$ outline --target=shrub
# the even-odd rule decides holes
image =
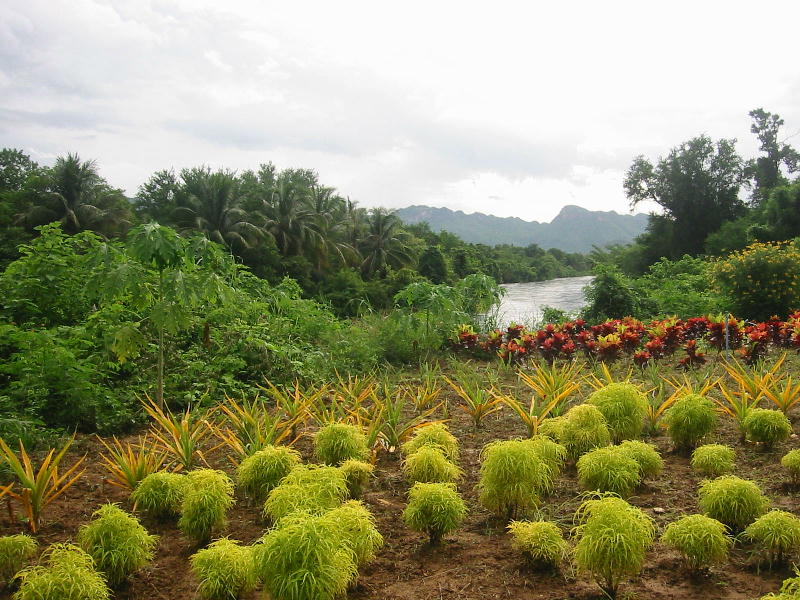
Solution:
[[[611,383],[591,394],[588,399],[588,403],[597,407],[605,418],[613,440],[616,444],[626,439],[635,439],[640,437],[648,405],[647,398],[635,385],[628,383]]]
[[[69,544],[56,544],[49,547],[41,557],[48,565],[29,567],[18,573],[17,578],[20,582],[20,587],[14,596],[14,600],[108,600],[110,596],[109,590],[102,575],[94,570],[92,557],[76,546]]]
[[[225,526],[227,510],[234,504],[234,487],[232,482],[224,472],[208,469],[200,469],[191,472],[187,475],[188,481],[187,489],[181,507],[181,516],[177,525],[183,534],[200,544],[210,539],[212,531]]]
[[[699,507],[707,515],[722,522],[734,531],[742,530],[765,512],[770,502],[762,493],[757,484],[731,475],[724,475],[715,479],[701,482],[699,489]]]
[[[665,420],[669,434],[676,447],[686,449],[695,447],[699,441],[714,429],[717,419],[713,403],[708,399],[698,394],[687,394],[676,401],[665,413]]]
[[[296,450],[283,446],[275,446],[270,445],[256,452],[242,461],[237,470],[237,484],[250,496],[259,501],[265,500],[270,491],[296,466],[300,463],[300,455]]]
[[[795,449],[790,451],[781,458],[781,465],[788,471],[793,483],[797,484],[800,479],[800,449]]]
[[[537,435],[525,441],[531,446],[534,453],[540,458],[550,471],[550,479],[552,480],[556,478],[561,470],[567,457],[567,452],[564,446],[554,441],[549,437],[542,435]]]
[[[19,570],[23,568],[27,561],[31,559],[35,556],[38,544],[34,538],[24,534],[19,534],[0,537],[0,581],[10,581]]]
[[[148,533],[138,520],[113,504],[106,504],[93,513],[93,522],[81,527],[77,537],[79,545],[93,558],[96,568],[104,573],[111,587],[119,585],[131,574],[152,561],[158,538]]]
[[[264,516],[274,523],[296,511],[303,511],[318,515],[323,513],[340,505],[348,496],[348,489],[344,474],[340,468],[314,465],[301,465],[294,468],[269,495],[264,506]]]
[[[563,561],[567,554],[568,546],[556,524],[544,521],[529,522],[525,521],[512,521],[507,527],[512,537],[512,547],[523,553],[534,566],[551,566],[556,567]]]
[[[446,425],[442,423],[435,423],[420,428],[416,430],[412,438],[402,446],[402,451],[406,454],[410,454],[415,452],[424,446],[432,446],[439,447],[450,461],[457,462],[459,457],[459,446],[458,441],[449,431]]]
[[[626,578],[635,575],[641,571],[646,552],[654,539],[655,531],[654,521],[639,509],[616,497],[601,497],[584,501],[575,516],[579,523],[574,532],[577,538],[577,544],[574,550],[575,563],[579,569],[590,574],[606,594],[615,598],[620,583]]]
[[[701,474],[708,476],[715,477],[733,472],[735,457],[735,453],[734,449],[728,446],[719,444],[708,444],[696,448],[692,454],[691,461],[691,466]]]
[[[563,436],[563,428],[566,421],[566,416],[559,416],[557,417],[550,417],[543,420],[539,426],[539,435],[549,438],[560,443]]]
[[[406,525],[417,531],[426,532],[429,536],[429,541],[432,546],[439,543],[444,535],[457,528],[466,513],[466,506],[453,485],[445,483],[415,483],[409,491],[409,502],[403,514]]]
[[[199,551],[190,558],[190,564],[193,575],[199,582],[197,593],[200,598],[211,600],[233,600],[256,587],[256,576],[252,548],[240,545],[234,540],[223,538],[212,543],[206,548]]]
[[[478,487],[481,502],[486,508],[509,521],[535,507],[538,502],[538,496],[552,486],[551,473],[546,465],[533,450],[529,442],[520,440],[493,441],[484,447],[481,453],[482,463],[480,469],[480,479]]]
[[[252,549],[256,573],[273,600],[332,600],[344,594],[349,584],[358,576],[353,552],[342,543],[342,538],[338,529],[328,517],[311,515],[300,512],[282,519],[279,527],[268,532]]]
[[[141,509],[154,518],[171,518],[179,515],[188,482],[186,476],[181,474],[164,472],[157,472],[147,476],[140,482],[130,496],[134,504],[134,510]]]
[[[359,499],[362,495],[364,490],[367,486],[374,471],[374,466],[366,462],[351,459],[343,462],[339,467],[344,477],[350,498],[355,499]]]
[[[637,462],[617,446],[612,447],[598,448],[581,456],[577,463],[578,480],[585,489],[603,492],[612,492],[626,498],[640,482],[640,468]]]
[[[558,441],[567,449],[568,456],[573,460],[577,460],[584,453],[595,448],[608,445],[611,441],[611,436],[604,417],[597,407],[587,404],[573,406],[565,415],[565,419],[560,428],[560,436]]]
[[[751,441],[763,444],[766,448],[770,448],[776,443],[786,440],[792,432],[792,428],[788,419],[781,411],[759,408],[753,408],[746,417],[743,424],[746,432]]]
[[[328,465],[338,465],[347,459],[366,460],[369,456],[369,451],[364,433],[357,426],[344,423],[330,423],[320,428],[314,437],[314,453],[315,457]]]
[[[338,530],[344,543],[353,553],[356,565],[361,566],[371,561],[374,557],[376,552],[383,544],[383,538],[375,526],[374,517],[360,501],[351,500],[326,513],[325,517],[331,520]]]
[[[731,538],[727,535],[725,525],[718,520],[702,515],[697,514],[685,516],[678,520],[669,524],[662,536],[661,541],[681,553],[688,568],[693,571],[697,571],[714,563],[724,561],[732,544]]]
[[[459,479],[462,475],[461,469],[449,461],[439,447],[433,446],[424,446],[415,452],[406,456],[403,462],[403,470],[408,480],[412,483],[417,482],[430,483],[434,482],[449,483]]]
[[[795,552],[800,548],[800,519],[788,512],[777,510],[773,510],[758,518],[744,530],[743,537],[754,543],[758,549],[766,554],[769,564],[783,564],[786,556]]]
[[[770,593],[762,597],[761,600],[798,600],[800,597],[800,573],[795,567],[795,577],[786,579],[782,582],[781,590],[778,594]]]
[[[640,470],[641,478],[654,477],[661,473],[664,465],[663,460],[657,450],[653,445],[641,441],[633,440],[629,440],[622,442],[619,446],[619,450],[637,462]]]

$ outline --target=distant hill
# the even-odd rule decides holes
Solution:
[[[506,244],[525,246],[534,243],[545,249],[556,248],[568,252],[590,252],[593,245],[601,246],[613,243],[628,243],[645,230],[648,219],[647,214],[621,215],[613,211],[592,211],[573,205],[564,206],[558,215],[549,223],[530,222],[514,217],[503,218],[479,213],[467,214],[461,211],[417,205],[396,210],[396,214],[409,225],[427,221],[432,231],[448,231],[468,242],[490,245]]]

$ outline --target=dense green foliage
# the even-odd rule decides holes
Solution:
[[[794,484],[800,481],[800,449],[795,449],[790,451],[781,458],[781,464],[788,472]]]
[[[769,564],[782,564],[788,556],[796,553],[800,548],[800,519],[794,515],[785,511],[773,510],[758,518],[744,530],[743,537],[753,543],[758,551],[766,555]]]
[[[151,474],[144,478],[132,492],[131,499],[136,509],[140,509],[146,512],[151,516],[157,518],[166,518],[178,516],[189,483],[185,475],[177,473],[159,472]]]
[[[420,482],[427,483],[435,482],[448,483],[458,480],[462,475],[461,469],[447,459],[443,451],[435,446],[423,446],[416,451],[406,456],[403,462],[403,470],[410,483]]]
[[[252,548],[239,545],[236,541],[225,538],[213,542],[206,548],[199,551],[190,557],[191,570],[195,578],[199,583],[197,590],[198,596],[205,600],[234,600],[255,587],[256,583],[256,576]]]
[[[619,450],[637,462],[639,466],[640,474],[642,478],[654,477],[660,474],[664,466],[664,462],[656,448],[651,444],[636,440],[626,440],[619,445]]]
[[[296,450],[283,446],[268,446],[256,452],[242,461],[237,469],[236,475],[237,479],[237,485],[241,487],[247,495],[258,501],[265,500],[270,491],[279,484],[281,480],[296,466],[300,463],[300,455]]]
[[[348,497],[349,492],[345,475],[341,469],[329,466],[301,465],[296,467],[270,492],[264,505],[264,516],[274,523],[294,512],[301,511],[313,514],[321,514],[338,506]]]
[[[373,475],[375,467],[371,464],[363,461],[353,460],[346,460],[339,467],[344,477],[347,487],[350,499],[359,499],[363,493]]]
[[[337,529],[345,546],[349,548],[353,554],[356,565],[360,567],[370,562],[379,548],[383,545],[383,537],[377,529],[374,518],[361,501],[350,500],[324,514]]]
[[[456,529],[463,519],[467,510],[464,502],[456,490],[454,484],[442,483],[416,483],[409,489],[409,502],[403,514],[405,523],[414,530],[428,533],[430,545],[438,544],[444,535]]]
[[[534,566],[559,566],[566,556],[569,548],[558,526],[554,523],[543,521],[512,521],[507,528],[512,537],[512,547],[523,553]]]
[[[524,440],[493,441],[484,447],[481,453],[480,479],[478,485],[480,500],[484,507],[509,521],[514,518],[521,517],[537,506],[541,494],[551,488],[554,474],[551,468],[535,451],[531,444]]]
[[[0,581],[7,582],[11,580],[17,572],[25,566],[28,560],[32,559],[35,555],[38,546],[36,540],[29,536],[24,534],[8,535],[0,537]]]
[[[177,525],[182,533],[196,542],[201,543],[208,541],[213,531],[222,527],[226,524],[226,512],[234,503],[234,487],[233,483],[224,472],[210,469],[198,469],[187,474],[187,486],[181,506],[181,515]]]
[[[636,386],[630,383],[612,383],[592,393],[586,402],[597,407],[604,416],[615,444],[627,439],[636,439],[640,437],[647,406],[647,398]]]
[[[749,439],[754,442],[762,443],[766,448],[770,448],[776,443],[786,440],[792,432],[791,424],[788,419],[781,411],[768,409],[756,408],[752,408],[744,420],[743,425]]]
[[[721,562],[727,558],[729,550],[733,543],[723,523],[703,515],[687,515],[669,524],[661,537],[661,541],[681,553],[688,568],[693,571],[708,567],[715,562]]]
[[[48,548],[40,559],[46,564],[26,568],[17,575],[21,585],[14,596],[15,600],[109,600],[110,594],[104,578],[94,568],[92,557],[76,546],[69,544],[56,544]]]
[[[757,484],[731,475],[724,475],[712,480],[702,481],[699,488],[699,507],[707,515],[725,524],[734,531],[741,531],[764,513],[769,505],[769,501],[764,495]]]
[[[707,444],[698,447],[693,451],[691,459],[691,466],[702,475],[715,477],[733,472],[735,459],[736,455],[734,449],[728,446],[719,444]]]
[[[402,447],[403,452],[407,454],[413,453],[425,446],[433,446],[441,449],[445,455],[447,459],[453,462],[457,462],[459,457],[459,449],[458,440],[449,431],[447,427],[444,423],[435,423],[420,428],[416,430],[409,441],[405,443]]]
[[[313,439],[315,457],[326,464],[336,466],[347,460],[365,460],[369,455],[365,434],[356,426],[345,423],[331,423],[323,426],[318,430]]]
[[[668,432],[676,447],[684,449],[694,448],[700,440],[713,431],[717,421],[717,416],[713,403],[708,399],[697,394],[688,394],[679,398],[665,413],[665,420]]]
[[[572,460],[576,460],[583,454],[593,449],[608,445],[611,441],[611,435],[604,416],[597,407],[589,404],[581,404],[573,407],[564,415],[564,419],[559,428],[558,440],[567,450],[569,456]]]
[[[639,483],[641,478],[639,463],[617,446],[597,448],[582,455],[576,463],[579,482],[584,489],[592,491],[607,492],[612,492],[622,497],[628,497]]]

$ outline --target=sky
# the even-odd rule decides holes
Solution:
[[[156,170],[204,165],[238,170],[255,169],[262,163],[317,170],[321,181],[364,206],[396,208],[420,204],[549,222],[565,204],[629,213],[622,180],[635,155],[655,159],[697,134],[738,139],[739,153],[750,158],[758,153],[747,112],[759,107],[783,116],[785,133],[800,147],[800,75],[796,46],[800,1],[545,2],[426,2],[147,0],[4,0],[0,31],[0,146],[19,148],[44,165],[71,151],[98,162],[101,175],[131,196]]]

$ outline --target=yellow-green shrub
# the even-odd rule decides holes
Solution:
[[[314,436],[314,454],[317,459],[328,465],[336,466],[347,460],[353,459],[358,460],[366,460],[369,456],[366,437],[361,429],[357,426],[345,423],[330,423],[320,428]]]
[[[440,448],[449,461],[456,463],[459,457],[459,446],[458,441],[450,432],[445,424],[441,423],[434,423],[417,429],[409,441],[402,445],[402,450],[404,454],[410,454],[425,446],[434,446]]]
[[[743,537],[755,544],[756,549],[766,554],[769,564],[783,564],[787,555],[795,553],[800,547],[800,519],[788,512],[777,510],[773,510],[758,518],[744,530]]]
[[[383,538],[375,525],[374,517],[360,501],[350,500],[338,507],[327,512],[324,516],[333,523],[341,535],[343,542],[353,553],[356,566],[363,566],[373,559],[377,550],[383,545]]]
[[[318,515],[337,507],[348,497],[348,489],[344,474],[340,468],[328,466],[308,465],[299,465],[292,470],[268,496],[264,506],[264,517],[275,523],[294,512],[303,511]]]
[[[578,479],[582,487],[587,490],[595,490],[601,492],[611,492],[626,498],[640,482],[640,468],[637,462],[617,446],[593,449],[582,455],[577,462]]]
[[[374,466],[367,462],[355,460],[348,460],[341,463],[340,469],[344,477],[350,498],[355,499],[359,499],[362,495],[370,480],[374,471]]]
[[[646,396],[634,385],[630,383],[612,383],[592,393],[586,403],[596,406],[604,416],[614,442],[618,443],[623,440],[640,438],[648,405]]]
[[[263,501],[274,487],[296,466],[300,463],[300,455],[296,450],[283,446],[275,446],[269,445],[241,461],[237,471],[237,483],[244,491],[248,495],[258,501]]]
[[[441,449],[436,446],[423,446],[414,452],[407,455],[403,462],[403,470],[410,483],[421,482],[425,483],[438,482],[447,483],[455,481],[463,475],[460,468],[449,461]]]
[[[566,448],[549,437],[544,435],[536,435],[526,441],[531,447],[536,454],[544,463],[550,471],[550,481],[554,480],[559,474],[567,458],[567,453]]]
[[[552,487],[551,471],[533,449],[529,442],[522,440],[493,441],[484,447],[481,453],[480,479],[478,485],[480,500],[484,507],[507,520],[520,516],[537,505],[540,494]]]
[[[444,535],[457,528],[466,514],[466,506],[453,485],[445,483],[415,483],[409,491],[409,502],[403,514],[405,523],[414,530],[425,532],[429,535],[429,541],[431,545],[438,544]]]
[[[754,442],[761,443],[767,448],[771,448],[776,443],[786,440],[792,432],[792,427],[787,417],[781,411],[761,408],[752,408],[742,423],[749,439]]]
[[[666,422],[668,432],[676,447],[680,449],[687,449],[694,448],[700,440],[713,431],[717,421],[717,415],[713,403],[708,399],[698,394],[687,394],[678,399],[665,413],[664,421]]]
[[[735,455],[734,449],[728,446],[719,444],[708,444],[696,448],[692,454],[691,461],[691,466],[696,470],[703,475],[715,477],[732,472],[734,467]]]
[[[137,486],[131,495],[131,500],[134,504],[134,509],[141,509],[153,518],[173,518],[179,515],[188,482],[186,476],[178,473],[158,472],[146,476]]]
[[[568,455],[572,460],[576,460],[584,453],[599,447],[608,446],[611,442],[611,436],[605,418],[597,407],[589,404],[583,404],[572,407],[564,416],[564,421],[560,426],[559,437],[558,441],[566,448]]]
[[[619,450],[637,462],[640,469],[640,473],[642,478],[654,477],[661,473],[664,463],[658,451],[653,445],[637,440],[628,440],[623,442],[619,446]]]
[[[568,546],[558,526],[554,523],[543,521],[530,522],[526,521],[512,521],[507,527],[512,537],[512,547],[521,552],[536,567],[549,566],[558,567],[568,554]]]
[[[190,559],[191,570],[195,578],[199,583],[197,590],[198,596],[206,600],[234,600],[255,588],[256,582],[255,564],[253,558],[253,548],[246,546],[241,546],[237,541],[226,538],[222,538],[211,543],[208,547],[197,552]]]
[[[20,585],[19,590],[13,595],[14,600],[109,600],[110,593],[103,576],[94,570],[92,557],[78,547],[70,544],[56,544],[49,547],[40,559],[47,564],[25,568],[16,575]]]
[[[723,523],[733,530],[738,531],[742,530],[765,512],[769,505],[769,500],[765,497],[756,483],[730,475],[724,475],[715,479],[701,482],[699,489],[699,507],[707,515]]]
[[[722,562],[727,558],[729,550],[733,543],[731,538],[727,534],[725,525],[718,520],[702,515],[697,514],[685,516],[668,525],[660,541],[681,553],[687,566],[690,570],[695,571],[705,568],[716,562]]]
[[[800,449],[795,449],[790,451],[781,458],[781,465],[788,471],[793,483],[800,481]]]
[[[5,581],[10,581],[18,571],[24,567],[27,562],[35,556],[38,544],[35,539],[25,534],[3,536],[0,538],[0,582]]]
[[[225,527],[227,510],[234,504],[234,484],[224,472],[210,469],[201,469],[190,472],[187,476],[188,484],[181,507],[181,516],[177,525],[182,533],[198,543],[203,543],[210,539],[212,531]]]

